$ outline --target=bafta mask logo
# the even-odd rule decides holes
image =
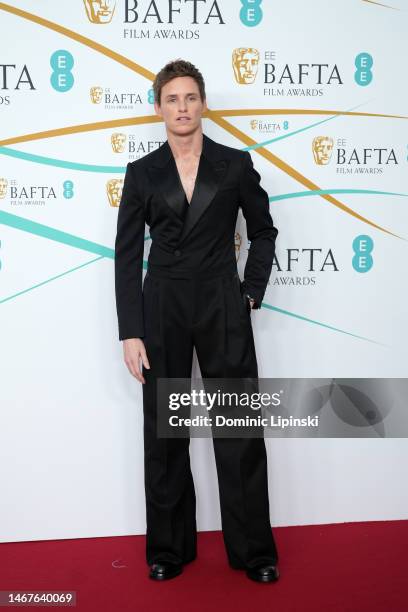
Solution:
[[[111,22],[115,9],[116,4],[116,0],[83,0],[85,7],[87,16],[90,22],[96,24],[106,24]]]
[[[102,87],[98,86],[93,86],[95,87],[91,87],[90,92],[91,102],[94,104],[100,104],[102,100],[103,95],[103,91]]]
[[[233,50],[232,57],[232,63],[235,79],[240,84],[250,84],[254,83],[257,73],[259,62],[259,51],[254,48],[245,48],[241,47]]]
[[[0,176],[0,199],[4,199],[6,196],[7,192],[8,182],[6,178],[1,178]]]
[[[258,120],[254,119],[250,121],[250,125],[252,130],[255,130],[257,128],[258,124]]]
[[[234,237],[235,251],[236,261],[238,261],[240,253],[241,243],[242,243],[242,239],[241,235],[237,232],[235,232]]]
[[[331,158],[333,147],[333,138],[326,136],[318,136],[313,139],[312,147],[315,163],[319,165],[324,165],[328,164]]]
[[[125,150],[126,139],[126,135],[122,133],[113,133],[111,137],[111,143],[113,152],[118,153],[123,153]]]
[[[120,202],[122,194],[123,186],[124,182],[123,179],[110,179],[106,184],[108,199],[111,207],[119,207]]]

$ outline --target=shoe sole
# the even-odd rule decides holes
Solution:
[[[256,577],[252,576],[247,573],[247,577],[252,580],[258,582],[264,583],[275,582],[279,579],[279,574],[275,575],[264,576]]]
[[[150,578],[157,581],[161,581],[168,580],[174,578],[178,576],[182,573],[182,570],[168,574],[161,574],[163,575],[157,574],[149,574],[149,578]]]

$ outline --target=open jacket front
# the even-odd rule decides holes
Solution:
[[[234,237],[238,211],[241,206],[246,221],[248,238],[250,242],[242,289],[255,299],[255,309],[260,307],[270,275],[275,249],[275,240],[278,233],[269,211],[268,193],[260,186],[260,176],[254,167],[249,153],[220,144],[203,134],[203,143],[193,195],[187,210],[184,190],[168,140],[159,148],[140,159],[128,164],[119,208],[115,246],[115,288],[120,340],[144,337],[142,272],[145,237],[145,224],[149,225],[152,242],[147,267],[153,267],[169,273],[186,270],[199,273],[210,273],[224,265],[236,270],[235,244]]]

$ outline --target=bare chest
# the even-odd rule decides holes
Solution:
[[[199,158],[195,157],[187,160],[176,160],[176,163],[181,182],[187,198],[189,204],[190,203],[194,189],[198,168],[199,162]]]

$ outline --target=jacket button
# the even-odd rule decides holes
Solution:
[[[177,257],[181,255],[181,251],[177,249],[174,251],[174,255]]]

